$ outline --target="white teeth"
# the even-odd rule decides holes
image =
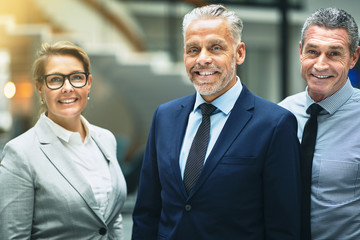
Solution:
[[[323,79],[331,77],[332,76],[328,76],[316,75],[313,74],[313,76],[314,76],[318,78]]]
[[[62,100],[59,102],[64,103],[70,103],[75,102],[76,99],[64,99],[66,100]]]
[[[214,72],[199,72],[199,75],[205,76],[214,74]]]

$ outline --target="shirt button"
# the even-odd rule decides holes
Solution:
[[[108,231],[104,228],[100,228],[99,231],[100,236],[101,235],[105,235],[107,232]]]
[[[185,211],[189,212],[191,209],[192,208],[190,204],[186,204],[185,207]]]

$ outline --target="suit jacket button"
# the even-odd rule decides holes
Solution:
[[[190,204],[186,204],[185,207],[185,211],[189,212],[191,209],[192,208]]]
[[[104,228],[100,228],[99,231],[100,236],[101,235],[105,235],[107,232],[108,231]]]

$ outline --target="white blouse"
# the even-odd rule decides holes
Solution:
[[[67,152],[81,173],[83,178],[90,184],[101,213],[104,215],[112,189],[111,179],[108,162],[101,151],[90,135],[88,123],[82,115],[81,120],[86,132],[86,136],[83,143],[81,139],[80,133],[67,130],[54,122],[43,113],[40,118],[46,118],[46,121],[64,146]]]

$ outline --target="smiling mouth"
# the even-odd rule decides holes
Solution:
[[[332,75],[319,75],[311,74],[312,76],[320,79],[327,79],[333,77]]]
[[[59,100],[60,103],[64,103],[67,104],[72,103],[78,100],[76,99],[66,99],[64,100]]]
[[[215,71],[213,72],[205,72],[199,71],[195,71],[195,73],[201,76],[208,76],[213,75],[218,72]]]

